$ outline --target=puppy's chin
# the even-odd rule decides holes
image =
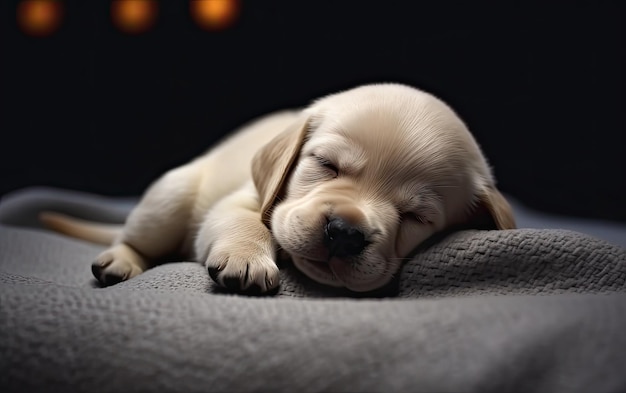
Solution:
[[[298,256],[292,256],[293,263],[303,273],[313,280],[326,285],[336,287],[344,287],[355,292],[365,292],[377,289],[389,283],[392,277],[392,274],[382,274],[372,279],[369,277],[366,279],[359,277],[359,270],[358,265],[353,266],[337,258],[333,258],[329,261],[317,261]]]
[[[323,284],[335,287],[343,287],[344,285],[335,275],[330,269],[330,268],[326,262],[312,260],[297,256],[292,256],[292,260],[295,266],[303,273],[313,280]]]

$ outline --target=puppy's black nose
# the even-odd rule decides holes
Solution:
[[[365,237],[361,231],[350,224],[346,221],[340,218],[332,218],[327,224],[325,228],[325,234],[324,243],[329,249],[330,256],[343,257],[358,255],[364,248],[366,244]]]

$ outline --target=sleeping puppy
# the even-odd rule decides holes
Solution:
[[[411,251],[435,233],[451,228],[488,226],[494,229],[513,229],[515,225],[511,208],[496,187],[489,167],[476,142],[462,121],[444,102],[425,92],[400,84],[375,84],[363,86],[321,98],[304,110],[275,113],[250,123],[202,156],[165,174],[151,185],[119,231],[51,213],[42,214],[42,219],[47,225],[61,232],[89,240],[113,243],[92,263],[92,272],[105,286],[134,277],[169,255],[180,254],[204,263],[215,283],[233,290],[266,292],[279,286],[279,272],[276,261],[279,248],[288,255],[299,270],[317,282],[358,292],[374,290],[388,283]]]

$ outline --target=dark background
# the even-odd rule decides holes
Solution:
[[[268,111],[307,104],[313,98],[362,83],[388,81],[407,83],[433,92],[453,106],[470,127],[493,166],[501,189],[529,205],[558,213],[626,221],[626,141],[622,108],[623,42],[621,28],[623,17],[621,2],[549,2],[512,6],[499,3],[341,0],[243,1],[239,18],[231,28],[217,32],[203,31],[191,20],[187,1],[161,1],[157,26],[145,34],[130,37],[111,25],[109,1],[65,1],[65,19],[59,31],[46,38],[27,37],[17,28],[15,2],[6,2],[0,59],[2,80],[0,195],[25,186],[48,185],[111,195],[137,195],[164,170],[189,160],[239,124]]]

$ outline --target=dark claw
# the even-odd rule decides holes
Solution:
[[[122,281],[123,281],[123,277],[117,275],[109,274],[105,273],[103,277],[103,283],[107,286],[109,286],[117,284]]]
[[[217,283],[219,283],[218,278],[221,269],[213,267],[208,267],[208,273],[211,278]]]
[[[104,267],[100,265],[96,264],[92,264],[91,268],[93,276],[104,286],[109,286],[114,285],[122,281],[123,281],[124,277],[123,277],[109,273],[103,273]]]
[[[91,267],[92,273],[97,280],[100,281],[102,271],[102,267],[101,266],[96,264],[92,264]]]

